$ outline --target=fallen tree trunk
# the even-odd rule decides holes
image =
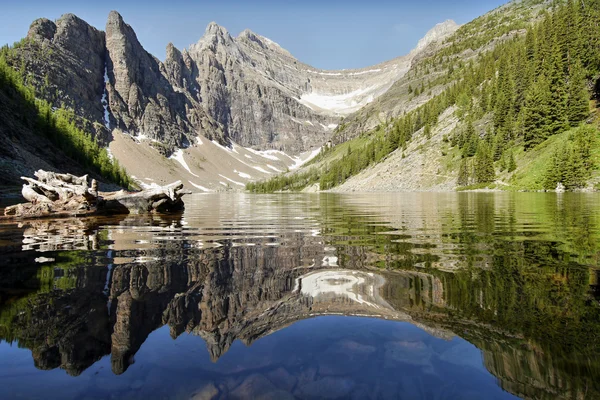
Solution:
[[[159,213],[181,211],[184,207],[182,196],[190,192],[183,190],[183,184],[179,181],[163,187],[155,187],[138,192],[129,192],[122,190],[117,192],[103,193],[97,192],[97,182],[93,179],[89,188],[87,175],[79,177],[69,174],[61,174],[40,170],[34,174],[38,179],[22,177],[27,183],[23,185],[22,194],[28,202],[5,208],[5,216],[10,216],[22,218],[33,218],[49,216],[83,216],[109,214],[122,214]]]
[[[116,211],[109,213],[115,213],[119,210],[127,209],[129,213],[137,214],[151,212],[173,212],[183,210],[184,204],[181,198],[183,194],[190,193],[183,190],[183,184],[180,180],[167,186],[150,188],[142,191],[133,193],[122,191],[104,194],[102,199],[103,203],[102,208],[107,211]]]

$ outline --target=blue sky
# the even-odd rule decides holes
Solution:
[[[450,18],[462,24],[506,2],[508,0],[469,0],[449,1],[435,0],[405,1],[309,0],[300,1],[284,0],[235,1],[219,0],[184,1],[180,0],[135,2],[131,1],[72,1],[22,0],[6,2],[0,15],[0,44],[15,42],[26,35],[30,23],[36,18],[45,17],[53,20],[70,11],[103,31],[109,11],[115,9],[122,14],[126,22],[132,26],[144,48],[160,59],[164,59],[166,46],[170,41],[181,50],[200,39],[209,21],[215,21],[226,28],[234,36],[248,28],[279,43],[301,61],[318,68],[329,69],[357,68],[372,65],[407,53],[427,31],[437,23]]]

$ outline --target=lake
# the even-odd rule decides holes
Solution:
[[[596,194],[496,193],[410,193],[402,194],[207,194],[186,197],[186,211],[181,215],[80,219],[40,220],[0,224],[0,399],[105,399],[110,398],[219,399],[230,398],[297,399],[418,399],[600,398],[600,196]]]

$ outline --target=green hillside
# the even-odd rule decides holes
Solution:
[[[586,187],[595,175],[599,145],[596,100],[600,66],[600,1],[569,0],[564,2],[523,1],[510,3],[463,26],[433,54],[418,61],[407,75],[413,82],[404,94],[396,96],[398,102],[411,97],[429,95],[423,104],[394,119],[381,122],[378,127],[324,151],[312,164],[312,170],[305,168],[297,173],[250,185],[246,189],[257,192],[284,190],[298,190],[318,182],[321,190],[331,189],[343,183],[349,178],[385,159],[393,151],[406,151],[407,145],[417,136],[427,139],[435,129],[443,112],[453,106],[459,122],[453,132],[444,139],[449,148],[440,152],[440,157],[460,157],[449,163],[451,170],[440,172],[452,176],[459,186],[511,188],[529,190],[554,189],[560,181],[569,191]],[[337,129],[336,138],[346,137],[357,117],[352,115]]]
[[[39,140],[46,140],[53,144],[69,160],[80,170],[96,173],[107,181],[125,187],[129,187],[131,182],[126,172],[117,161],[111,159],[106,149],[102,148],[90,134],[82,130],[76,123],[77,118],[73,110],[65,108],[53,108],[50,103],[38,97],[34,87],[28,83],[28,74],[23,66],[19,71],[10,66],[6,59],[15,59],[18,55],[15,49],[5,46],[0,51],[0,91],[6,101],[3,108],[3,116],[9,120],[3,121],[7,138],[23,135],[31,135]],[[17,114],[9,110],[19,110]]]

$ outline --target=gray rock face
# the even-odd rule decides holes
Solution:
[[[107,133],[92,125],[94,121],[102,121],[103,110],[100,100],[104,89],[103,76],[105,57],[105,41],[104,32],[98,30],[72,14],[65,14],[55,22],[45,19],[38,19],[32,23],[27,36],[28,42],[19,49],[21,58],[26,66],[31,82],[38,87],[37,94],[58,106],[62,104],[74,110],[76,114],[84,119],[84,129],[96,134],[102,142],[106,142]]]
[[[443,22],[436,25],[419,41],[415,50],[417,52],[424,50],[427,46],[434,42],[439,41],[447,37],[456,31],[460,26],[455,21],[451,20],[447,20]]]
[[[189,142],[187,136],[194,130],[185,112],[191,105],[184,93],[177,93],[163,72],[162,64],[143,49],[131,27],[125,23],[120,15],[113,11],[109,15],[106,27],[106,40],[107,60],[106,71],[108,78],[106,87],[111,115],[109,122],[115,122],[118,128],[133,134],[141,134],[162,142],[172,147],[185,147]]]
[[[35,68],[40,76],[45,69],[52,69],[49,80],[60,92],[54,102],[68,99],[67,105],[74,109],[78,115],[92,122],[100,139],[110,140],[109,130],[118,128],[133,135],[140,135],[163,143],[165,155],[180,147],[187,147],[198,134],[217,140],[223,144],[233,141],[243,146],[261,149],[275,149],[296,153],[320,146],[331,136],[341,117],[354,112],[384,93],[409,70],[413,58],[431,42],[441,39],[456,29],[456,24],[448,22],[437,26],[419,43],[419,47],[408,55],[372,67],[356,70],[322,71],[300,62],[274,42],[248,30],[235,37],[214,22],[209,24],[203,36],[197,43],[182,51],[168,44],[164,63],[147,53],[139,42],[134,31],[116,11],[109,13],[105,34],[72,15],[65,15],[56,24],[43,18],[32,23],[28,37],[38,47],[51,47],[54,51]]]
[[[45,18],[41,18],[36,20],[32,23],[28,32],[28,37],[35,40],[40,41],[48,40],[51,41],[56,33],[56,24],[53,22]]]

